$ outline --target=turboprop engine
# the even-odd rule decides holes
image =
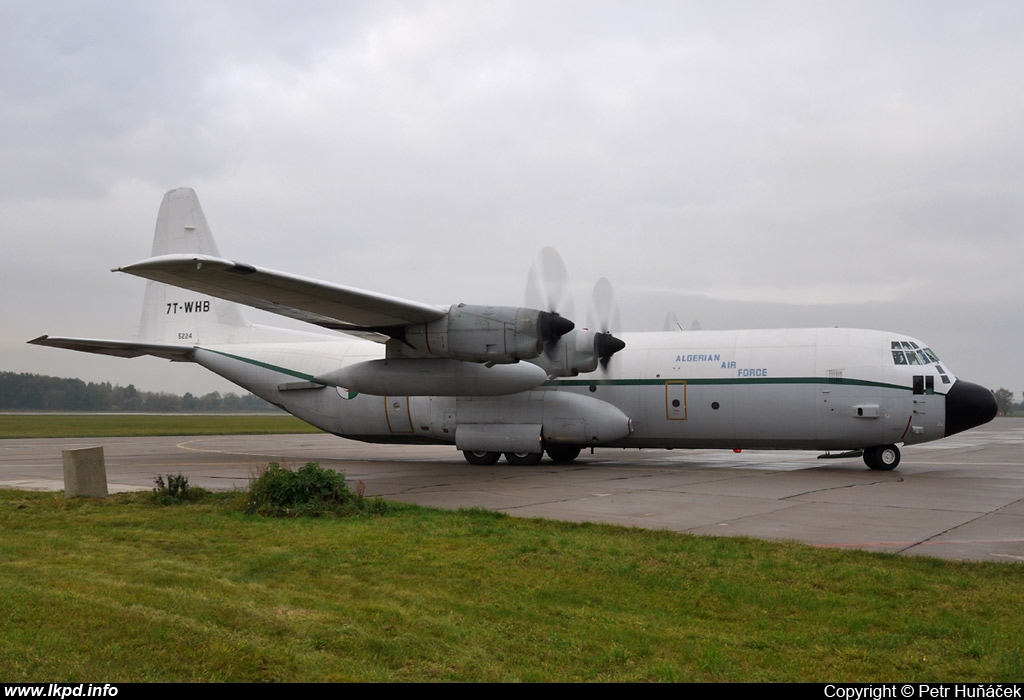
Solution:
[[[387,355],[388,359],[407,358],[440,358],[492,364],[507,364],[538,357],[548,343],[554,342],[574,328],[573,322],[554,313],[527,308],[457,304],[451,307],[445,316],[429,323],[406,326],[387,343]]]
[[[599,332],[586,329],[574,329],[552,344],[540,357],[533,361],[541,367],[552,377],[566,377],[595,371],[599,366],[607,366],[608,361],[612,355],[625,347],[625,343],[608,332]]]
[[[372,395],[441,396],[493,396],[513,394],[535,388],[547,380],[549,374],[539,365],[519,360],[532,360],[574,328],[574,323],[556,314],[527,308],[460,305],[451,307],[444,317],[432,322],[388,329],[391,338],[386,345],[386,359],[367,361],[351,364],[315,378],[316,382]]]

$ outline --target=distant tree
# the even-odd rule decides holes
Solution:
[[[186,392],[182,398],[182,410],[187,411],[197,411],[199,408],[199,399],[189,392]]]
[[[219,392],[215,391],[202,396],[199,401],[199,406],[201,411],[216,411],[221,410],[222,398]]]
[[[993,392],[998,404],[998,410],[1000,414],[1008,414],[1013,411],[1014,393],[1004,388],[1001,388]]]
[[[163,413],[172,412],[178,412],[182,410],[182,398],[176,395],[165,393],[154,393],[146,392],[143,397],[144,401],[143,406],[147,412]]]
[[[224,411],[238,411],[241,406],[241,400],[239,396],[233,392],[225,393],[222,398],[220,409]]]
[[[122,410],[138,410],[140,401],[137,389],[135,388],[133,384],[129,384],[126,388],[125,386],[120,393],[120,406]]]

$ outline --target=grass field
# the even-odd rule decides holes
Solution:
[[[440,511],[396,504],[389,515],[343,519],[272,519],[244,515],[231,506],[238,495],[218,494],[196,505],[154,506],[148,494],[123,495],[102,501],[8,491],[0,493],[0,591],[6,612],[0,619],[0,668],[5,681],[604,681],[1019,681],[1024,675],[1024,570],[1015,564],[961,563],[729,538],[704,538],[610,526],[521,519],[480,511]]]
[[[290,415],[284,414],[116,414],[58,414],[0,414],[0,438],[109,437],[163,435],[260,434],[314,433],[320,430]]]

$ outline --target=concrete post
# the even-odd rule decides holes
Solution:
[[[108,496],[108,492],[104,456],[102,447],[63,450],[63,461],[65,488],[65,496],[69,498],[79,496],[96,497],[103,498]]]

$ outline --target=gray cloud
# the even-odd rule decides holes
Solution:
[[[289,8],[276,3],[5,3],[0,9],[0,146],[4,155],[0,207],[4,239],[2,341],[5,368],[119,380],[131,372],[141,387],[182,386],[141,361],[124,363],[23,346],[42,332],[123,337],[133,334],[139,306],[137,283],[106,271],[146,255],[161,193],[177,185],[196,186],[223,252],[252,262],[431,302],[521,302],[526,270],[538,249],[550,243],[561,249],[578,284],[577,309],[582,316],[589,282],[606,275],[616,283],[626,327],[658,329],[666,310],[713,326],[845,324],[934,332],[933,347],[1019,345],[1021,290],[1016,278],[1024,240],[1017,230],[1024,208],[1021,80],[1024,58],[1018,35],[1024,9],[1018,3],[872,2],[839,5],[822,3],[520,2],[322,2]],[[966,352],[954,369],[976,381],[1024,388],[1024,377],[1013,361],[980,360]]]

